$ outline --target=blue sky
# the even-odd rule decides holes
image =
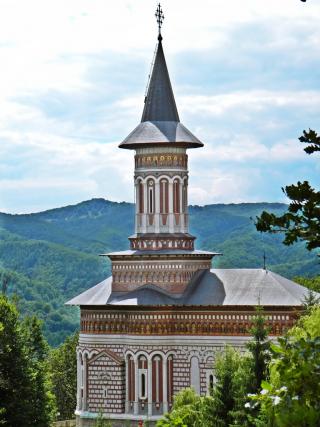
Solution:
[[[116,147],[138,123],[141,117],[145,88],[156,41],[155,2],[148,0],[57,0],[53,2],[48,0],[0,0],[0,211],[14,213],[39,211],[97,197],[118,201],[133,201],[133,153]],[[309,179],[313,186],[319,187],[320,166],[319,155],[307,156],[298,138],[304,129],[312,128],[320,131],[320,2],[313,0],[303,3],[298,0],[201,0],[197,2],[186,0],[162,1],[165,17],[163,31],[165,52],[181,121],[206,144],[204,149],[190,150],[190,203],[197,204],[268,201],[285,201],[281,187],[299,180]]]

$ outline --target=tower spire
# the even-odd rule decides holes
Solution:
[[[158,40],[160,41],[162,40],[161,29],[163,22],[164,18],[165,18],[162,10],[161,5],[159,2],[155,14],[158,25]]]
[[[145,94],[141,123],[137,126],[119,146],[126,149],[136,149],[137,147],[148,146],[174,144],[178,147],[193,148],[202,147],[203,145],[180,121],[179,116],[163,50],[161,30],[164,19],[163,11],[159,2],[155,13],[158,29],[158,40]]]

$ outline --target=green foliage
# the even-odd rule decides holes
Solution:
[[[110,421],[104,418],[102,410],[100,410],[95,422],[94,427],[111,427],[112,425]]]
[[[173,407],[170,413],[165,414],[163,418],[157,422],[157,427],[210,427],[213,425],[211,415],[208,409],[212,404],[212,397],[199,397],[192,388],[188,388],[179,392],[175,397]]]
[[[262,383],[263,389],[260,394],[253,398],[262,405],[263,411],[267,416],[268,421],[267,425],[278,427],[311,427],[320,425],[320,337],[314,338],[290,339],[285,338],[279,339],[279,345],[272,347],[275,355],[271,368],[271,377],[269,382]]]
[[[273,354],[270,366],[270,382],[263,381],[261,393],[249,397],[254,401],[246,406],[261,405],[261,412],[255,423],[256,426],[285,427],[289,426],[296,427],[315,427],[320,425],[320,402],[319,398],[320,392],[320,306],[313,306],[305,316],[301,317],[296,326],[291,329],[285,338],[279,338],[279,344],[270,346]]]
[[[0,415],[0,423],[8,427],[22,426],[27,427],[45,427],[49,426],[54,408],[53,399],[49,392],[50,382],[45,370],[44,361],[46,344],[42,336],[40,325],[36,319],[31,319],[20,323],[17,308],[4,296],[0,296]]]
[[[307,154],[311,154],[317,151],[320,151],[320,138],[314,130],[309,129],[309,131],[308,132],[304,130],[303,135],[299,138],[300,142],[307,144],[309,145],[303,149]]]
[[[320,276],[317,276],[309,278],[303,277],[294,277],[294,281],[300,284],[305,287],[306,287],[315,292],[316,292],[320,293]]]
[[[256,226],[257,230],[262,232],[277,233],[283,233],[285,237],[283,243],[286,245],[290,245],[298,241],[305,241],[307,250],[312,250],[320,247],[320,192],[311,187],[308,181],[299,182],[295,185],[289,185],[282,189],[284,193],[291,201],[287,211],[282,215],[278,216],[276,214],[263,211],[260,217],[257,217]],[[309,129],[309,132],[304,131],[302,136],[298,139],[302,142],[309,144],[304,150],[309,154],[320,151],[320,138],[315,131]]]
[[[49,359],[48,368],[51,374],[52,382],[52,390],[55,396],[57,408],[59,414],[58,418],[61,420],[68,419],[72,419],[74,416],[74,411],[76,407],[76,380],[77,374],[76,353],[76,349],[78,342],[78,333],[77,333],[67,338],[64,343],[57,348],[52,350]]]
[[[227,346],[224,352],[217,356],[215,364],[215,368],[216,384],[213,390],[213,398],[212,415],[214,419],[214,425],[218,427],[227,427],[233,425],[237,425],[241,424],[246,425],[247,419],[244,409],[244,398],[250,385],[253,376],[251,371],[252,363],[248,355],[242,355],[236,350],[231,347]]]
[[[41,427],[49,425],[55,414],[55,400],[51,390],[51,378],[48,369],[47,356],[48,358],[49,347],[43,336],[40,320],[34,316],[32,317],[27,317],[22,323],[24,344],[27,350],[27,354],[32,366],[32,387],[29,399],[33,409],[33,422],[34,427]]]
[[[253,372],[253,380],[251,386],[251,392],[258,392],[261,387],[261,382],[267,378],[268,374],[268,364],[270,360],[270,343],[268,339],[268,335],[270,331],[270,328],[267,328],[265,322],[265,317],[263,314],[263,308],[260,306],[256,306],[256,314],[253,321],[253,325],[250,331],[252,336],[252,340],[248,342],[247,347],[250,352],[252,356]]]
[[[288,334],[289,336],[297,339],[310,337],[315,338],[320,337],[320,306],[317,305],[310,308],[310,309],[306,315],[300,318],[296,325],[290,330]]]

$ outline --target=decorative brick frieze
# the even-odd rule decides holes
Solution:
[[[145,254],[147,255],[133,255],[127,256],[109,255],[112,262],[112,290],[115,292],[128,292],[147,284],[150,284],[158,286],[173,294],[181,294],[192,279],[193,275],[198,271],[211,269],[211,263],[212,255],[186,254],[170,254],[160,255],[155,253],[155,255]]]
[[[215,308],[211,307],[198,309],[194,311],[187,308],[181,308],[174,306],[171,310],[159,309],[146,309],[143,311],[136,311],[131,309],[121,310],[96,310],[81,310],[81,332],[93,334],[108,334],[155,335],[166,335],[215,336],[219,335],[226,336],[242,336],[249,335],[251,326],[255,316],[255,312],[253,307],[238,307],[234,309],[223,310],[221,306]],[[268,309],[266,306],[264,314],[267,324],[271,330],[271,335],[281,335],[295,323],[298,313],[297,309],[287,309],[284,307]]]
[[[147,154],[135,154],[135,169],[146,168],[178,168],[187,169],[188,165],[188,158],[187,154],[183,153],[159,153],[157,151]]]
[[[133,250],[154,250],[154,251],[167,249],[194,250],[194,243],[195,237],[186,234],[178,236],[173,235],[162,235],[160,234],[156,235],[152,235],[144,234],[146,235],[130,237],[130,248]],[[177,226],[182,215],[186,225],[188,222],[188,215],[184,213],[185,214],[174,215],[174,220]],[[164,225],[166,225],[170,218],[170,214],[159,214],[161,223]],[[140,221],[143,215],[139,214],[137,216],[137,221]],[[153,221],[155,215],[151,215],[150,219]]]

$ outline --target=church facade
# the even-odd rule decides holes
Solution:
[[[189,233],[188,212],[188,154],[190,149],[203,147],[202,143],[180,122],[163,50],[161,33],[159,33],[157,48],[144,106],[141,122],[119,146],[134,151],[135,221],[134,234],[129,237],[130,250],[105,254],[111,260],[112,276],[66,303],[80,306],[81,314],[79,344],[77,350],[77,426],[86,427],[93,426],[96,417],[101,412],[117,426],[123,426],[128,419],[133,425],[141,420],[155,421],[172,408],[174,394],[191,385],[201,395],[207,394],[215,380],[213,369],[215,356],[227,343],[242,349],[249,338],[248,332],[255,314],[255,307],[259,302],[264,308],[264,314],[273,336],[277,336],[293,325],[299,313],[306,289],[287,279],[265,269],[211,269],[212,258],[221,254],[195,249],[195,237]]]

